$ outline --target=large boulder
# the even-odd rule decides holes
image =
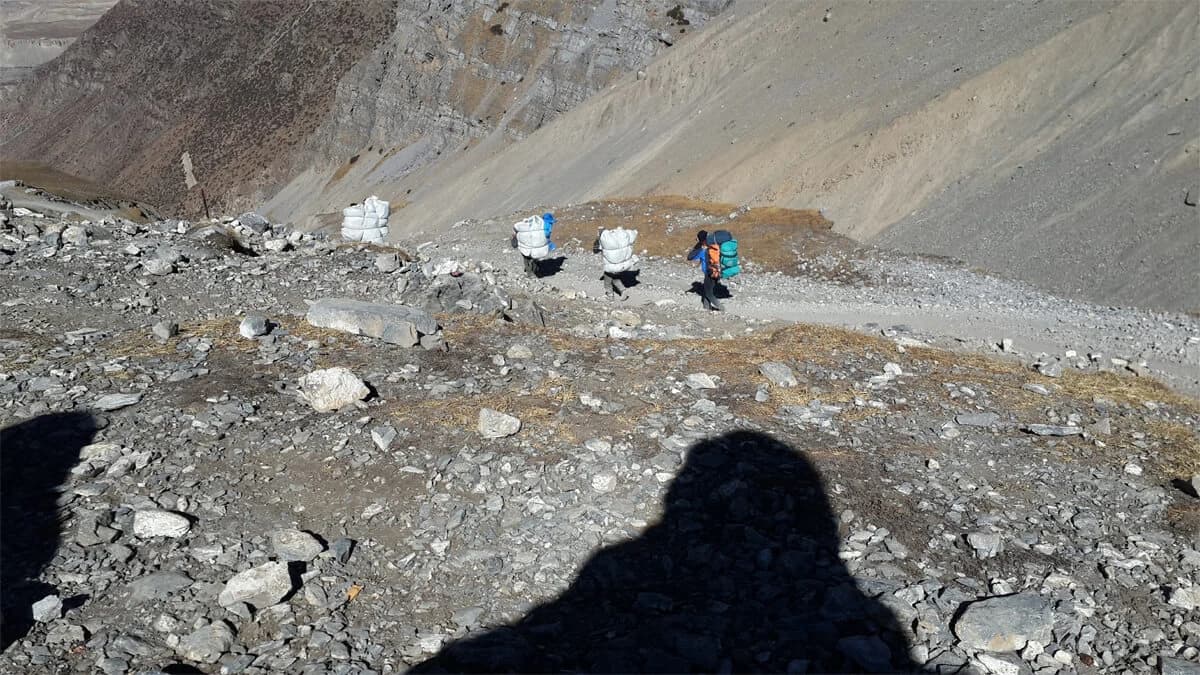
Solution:
[[[419,345],[421,336],[436,334],[439,329],[436,321],[431,314],[421,309],[407,306],[365,302],[346,298],[321,299],[311,305],[307,314],[307,321],[313,326],[333,329],[374,338],[404,347],[413,347]]]

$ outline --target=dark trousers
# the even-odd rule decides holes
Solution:
[[[530,276],[536,277],[538,270],[538,261],[530,257],[524,257],[524,271]]]
[[[606,295],[615,295],[619,297],[623,295],[625,287],[621,279],[620,273],[616,274],[605,272],[602,276],[602,282],[604,282],[604,288]]]
[[[715,295],[715,288],[718,281],[710,275],[706,274],[702,285],[702,303],[704,308],[719,311],[723,310]]]

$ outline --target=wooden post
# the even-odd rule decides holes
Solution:
[[[205,192],[203,188],[201,188],[200,193],[201,193],[202,201],[206,219],[211,219],[208,206]]]

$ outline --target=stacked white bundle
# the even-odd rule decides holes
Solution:
[[[342,237],[349,241],[372,243],[379,243],[384,241],[388,233],[388,220],[390,213],[390,206],[388,202],[379,199],[373,195],[359,205],[354,205],[343,209]]]
[[[540,260],[545,258],[550,254],[549,241],[545,233],[545,224],[542,217],[534,215],[514,224],[513,228],[517,238],[518,248],[522,256]]]
[[[619,228],[602,231],[600,235],[600,243],[605,263],[604,272],[611,274],[617,274],[630,270],[638,264],[638,258],[633,253],[633,246],[638,234],[637,230],[627,230]]]

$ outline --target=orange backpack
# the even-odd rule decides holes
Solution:
[[[709,275],[719,280],[722,275],[722,267],[720,257],[720,247],[712,244],[706,244],[705,249],[705,254],[707,258],[707,270]]]

